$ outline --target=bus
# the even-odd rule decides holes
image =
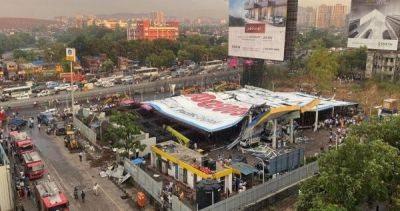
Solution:
[[[18,86],[20,87],[15,87],[3,89],[2,93],[3,95],[3,96],[15,99],[28,99],[32,93],[32,86]]]
[[[201,62],[200,65],[200,69],[203,70],[211,70],[218,69],[223,67],[224,63],[222,60],[212,60],[214,61]]]
[[[140,69],[136,69],[134,72],[134,75],[147,76],[157,76],[159,75],[158,68],[146,67],[141,67]]]

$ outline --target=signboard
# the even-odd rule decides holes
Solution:
[[[349,22],[348,43],[348,47],[355,48],[365,46],[369,49],[390,50],[397,50],[398,46],[398,41],[400,33],[399,14],[400,16],[400,1],[396,0],[381,0],[377,1],[365,0],[352,0]]]
[[[76,60],[76,52],[75,48],[66,48],[66,60],[68,61],[75,62]]]
[[[283,61],[284,59],[285,38],[286,34],[287,8],[287,0],[229,0],[229,55],[239,57],[254,58],[272,60]]]
[[[209,132],[219,131],[233,126],[241,121],[249,109],[251,105],[240,102],[233,99],[222,93],[215,93],[208,92],[200,94],[185,95],[148,102],[153,108],[167,116],[174,118],[187,124]]]

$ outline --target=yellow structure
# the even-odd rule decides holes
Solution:
[[[221,180],[223,177],[225,190],[232,191],[232,181],[233,175],[236,171],[232,168],[221,164],[220,162],[216,162],[215,171],[207,172],[201,169],[202,164],[207,157],[205,155],[181,145],[173,141],[168,141],[152,146],[151,149],[151,165],[163,173],[173,177],[177,180],[187,184],[189,187],[194,188],[197,182],[203,179],[210,179]]]

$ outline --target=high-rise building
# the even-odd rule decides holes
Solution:
[[[346,23],[347,9],[347,5],[337,4],[333,6],[331,21],[331,25],[337,28],[341,28],[345,27]]]
[[[316,17],[316,25],[315,23],[316,28],[326,28],[330,27],[331,23],[331,21],[332,11],[333,7],[328,5],[322,4],[317,8]]]
[[[155,25],[151,23],[153,22],[147,19],[137,21],[136,28],[134,31],[129,31],[128,36],[128,40],[133,40],[144,39],[148,40],[163,39],[175,40],[178,38],[179,34],[179,22],[177,21],[168,21],[163,23],[159,25]]]
[[[165,17],[164,12],[160,11],[156,11],[151,14],[152,24],[155,26],[160,26],[165,23]]]
[[[299,27],[304,27],[308,28],[310,27],[314,27],[316,23],[316,9],[315,9],[312,7],[299,7],[298,12],[297,23]]]

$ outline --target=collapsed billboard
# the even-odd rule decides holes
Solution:
[[[229,0],[229,55],[239,57],[264,59],[269,60],[284,61],[284,56],[287,14],[287,0]]]
[[[318,97],[302,93],[292,92],[274,92],[260,88],[248,86],[238,90],[219,92],[207,92],[196,94],[184,95],[146,102],[150,106],[162,114],[176,120],[208,132],[214,132],[226,129],[236,125],[241,122],[251,109],[260,106],[264,106],[274,108],[285,106],[296,106],[303,107]],[[317,108],[319,111],[335,107],[348,106],[354,104],[346,102],[320,98],[320,103]]]
[[[398,41],[400,33],[400,0],[352,0],[351,9],[349,20],[348,41],[348,47],[355,48],[365,46],[369,49],[388,50],[397,50],[398,46]]]

